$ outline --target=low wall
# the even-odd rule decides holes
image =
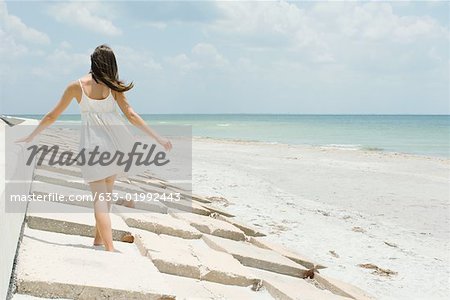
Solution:
[[[31,125],[37,125],[39,121],[30,119],[21,119],[13,118],[7,120],[16,125],[11,127],[2,120],[0,120],[0,212],[0,235],[1,239],[0,272],[1,281],[0,282],[0,299],[6,299],[8,292],[13,265],[17,249],[18,242],[20,238],[21,230],[25,215],[27,203],[20,204],[18,212],[13,213],[5,211],[5,172],[6,168],[18,168],[18,172],[28,180],[22,184],[14,185],[14,193],[25,194],[29,193],[34,167],[25,167],[23,149],[20,145],[15,146],[5,140],[5,134],[12,132],[18,132],[25,128],[31,128]],[[6,147],[13,147],[8,149],[13,149],[14,156],[8,156],[8,161],[5,160]]]

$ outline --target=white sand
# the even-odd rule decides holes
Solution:
[[[323,273],[356,285],[380,299],[448,299],[450,292],[450,159],[391,153],[351,150],[329,149],[304,146],[273,145],[260,143],[220,141],[208,139],[195,139],[193,145],[193,192],[213,196],[223,196],[233,203],[226,208],[240,219],[259,228],[269,234],[268,239],[279,242],[329,267]],[[389,277],[372,274],[373,270],[364,269],[357,265],[370,263],[399,273]],[[333,256],[329,251],[334,251],[339,257]]]

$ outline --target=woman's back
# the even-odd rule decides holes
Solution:
[[[112,113],[116,111],[115,101],[110,88],[108,94],[106,97],[100,99],[96,98],[89,97],[87,94],[86,87],[82,80],[78,79],[81,90],[81,96],[79,104],[80,104],[81,113],[102,113],[110,112]],[[97,95],[101,94],[99,87],[95,87],[88,93],[94,95],[94,88]]]

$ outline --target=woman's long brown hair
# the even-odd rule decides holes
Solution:
[[[119,92],[124,92],[130,90],[134,86],[133,82],[127,85],[123,81],[119,80],[118,73],[118,69],[116,59],[113,51],[107,44],[103,44],[98,46],[91,55],[91,69],[89,73],[91,73],[93,78],[97,83],[101,82],[113,90]]]

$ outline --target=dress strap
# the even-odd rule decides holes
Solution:
[[[82,91],[83,94],[84,92],[84,91],[83,87],[81,83],[81,81],[79,78],[78,81]]]

